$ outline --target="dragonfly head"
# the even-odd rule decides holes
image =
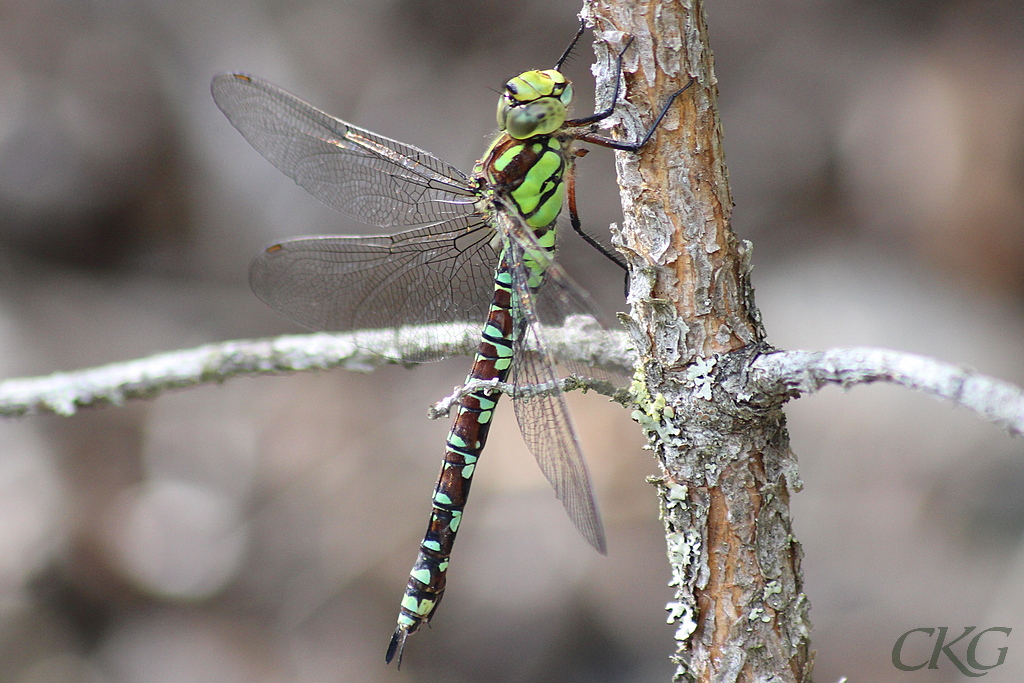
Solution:
[[[565,123],[566,109],[572,98],[572,85],[557,69],[526,71],[507,82],[498,104],[497,119],[500,128],[516,139],[524,139],[537,135],[551,134]]]

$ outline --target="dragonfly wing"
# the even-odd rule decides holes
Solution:
[[[556,262],[551,264],[545,274],[543,284],[534,294],[533,300],[536,316],[540,324],[539,333],[546,348],[551,348],[551,343],[547,339],[550,331],[575,327],[585,331],[590,338],[608,328],[588,293],[572,280],[560,265]],[[558,364],[571,374],[583,379],[609,382],[616,387],[628,386],[629,379],[619,368],[599,365],[599,351],[591,361],[559,359]]]
[[[250,269],[250,285],[259,298],[292,321],[311,329],[337,331],[396,328],[407,325],[461,321],[482,322],[486,315],[493,287],[493,268],[497,258],[490,243],[494,231],[478,217],[469,217],[387,236],[355,237],[314,237],[289,240],[268,247],[255,258]],[[440,351],[414,360],[436,360],[449,354]]]
[[[506,241],[506,258],[509,262],[513,283],[514,344],[512,380],[516,387],[545,390],[537,393],[517,396],[514,402],[516,417],[525,441],[575,526],[587,541],[601,553],[606,553],[605,536],[593,493],[588,470],[562,393],[558,387],[554,360],[544,343],[533,294],[528,285],[529,274],[522,260],[522,247],[512,239]]]
[[[278,168],[322,202],[364,223],[380,227],[425,225],[472,213],[476,199],[475,189],[463,173],[427,152],[358,127],[331,116],[270,83],[242,74],[223,74],[214,78],[211,85],[214,100],[230,121],[253,147]]]
[[[618,365],[610,362],[601,363],[602,357],[611,352],[620,356],[620,349],[599,348],[603,345],[594,336],[609,329],[605,315],[601,314],[589,294],[571,278],[553,257],[549,256],[542,285],[531,293],[532,307],[538,323],[538,337],[545,348],[557,348],[560,344],[573,343],[578,347],[583,344],[593,349],[590,361],[559,359],[558,364],[565,370],[581,379],[607,382],[616,387],[623,387],[629,385],[629,377]],[[501,216],[497,223],[509,237],[536,255],[544,252],[531,228],[522,221]],[[572,337],[586,336],[585,342],[573,342]],[[561,233],[569,227],[566,222],[557,228]]]

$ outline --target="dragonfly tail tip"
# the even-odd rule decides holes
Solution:
[[[396,667],[400,670],[403,652],[406,639],[408,635],[408,631],[400,625],[396,629],[389,644],[386,654],[385,660],[386,664],[390,664],[393,659],[397,658],[397,662]]]

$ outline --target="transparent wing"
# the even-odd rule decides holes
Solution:
[[[356,237],[315,237],[290,240],[268,247],[255,258],[250,269],[250,285],[259,298],[283,315],[302,326],[318,330],[342,331],[461,321],[483,323],[491,300],[496,255],[491,245],[493,229],[475,216],[450,220],[443,223],[386,236]],[[440,350],[434,354],[414,360],[435,360],[447,355]]]
[[[533,295],[533,304],[536,316],[540,323],[539,336],[545,348],[551,348],[554,341],[549,333],[556,331],[560,333],[566,328],[577,328],[588,336],[608,330],[605,316],[601,315],[585,290],[573,281],[556,261],[550,265],[542,285]],[[617,368],[598,367],[591,361],[559,359],[557,364],[568,373],[583,379],[608,382],[617,388],[629,385],[629,377]]]
[[[558,344],[558,337],[552,337],[550,333],[561,334],[565,328],[577,328],[587,334],[599,334],[608,328],[609,321],[616,327],[615,322],[602,315],[588,293],[569,276],[556,260],[551,259],[542,286],[533,291],[532,304],[536,318],[539,322],[538,335],[546,349]],[[568,373],[584,379],[605,381],[619,388],[629,384],[630,378],[618,368],[597,367],[592,362],[560,359],[556,362]],[[507,228],[514,240],[536,252],[541,249],[531,229],[520,221],[508,221],[501,219],[501,228]],[[562,233],[569,228],[567,220],[557,229]]]
[[[239,74],[223,74],[212,79],[211,90],[217,105],[251,145],[279,169],[318,199],[335,209],[367,224],[381,227],[425,225],[472,213],[476,196],[474,188],[462,172],[422,150],[354,126],[327,114],[274,85],[256,78]]]
[[[538,294],[528,286],[529,272],[523,261],[522,239],[529,244],[533,236],[528,229],[513,228],[506,241],[505,256],[513,281],[514,346],[512,381],[517,388],[530,388],[529,392],[517,395],[514,401],[516,417],[525,441],[575,526],[589,543],[602,553],[606,552],[605,536],[593,493],[588,470],[562,393],[558,388],[555,362],[544,340],[538,305],[542,303],[552,322],[572,314],[591,314],[586,297],[564,274],[558,264],[550,263],[541,290],[553,287],[565,295],[538,301]]]

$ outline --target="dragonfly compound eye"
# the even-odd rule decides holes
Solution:
[[[537,135],[550,134],[562,126],[566,117],[565,105],[558,99],[551,97],[545,97],[532,102],[514,107],[509,107],[503,97],[504,109],[499,105],[498,119],[499,125],[504,124],[504,128],[508,135],[516,139],[524,139]]]

